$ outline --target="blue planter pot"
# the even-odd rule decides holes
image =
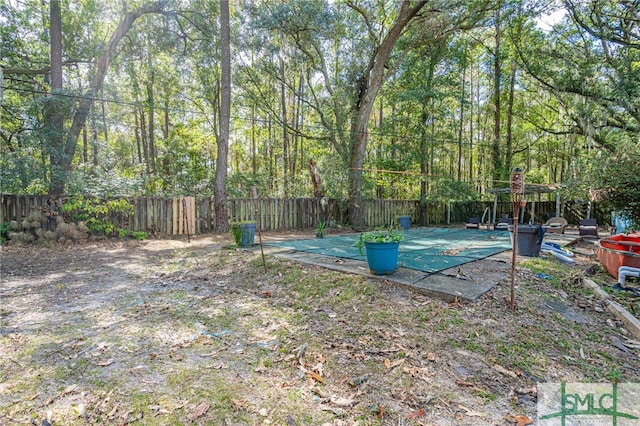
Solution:
[[[398,222],[401,229],[406,230],[408,230],[410,227],[411,220],[411,216],[399,216],[398,218]]]
[[[241,223],[240,227],[242,231],[241,246],[244,247],[253,246],[254,242],[256,227],[256,223]]]
[[[373,275],[386,275],[391,274],[397,270],[399,242],[387,242],[385,243],[365,243],[366,255],[370,271]]]

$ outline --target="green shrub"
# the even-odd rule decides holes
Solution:
[[[2,222],[4,223],[0,223],[0,243],[6,241],[8,238],[8,234],[12,227],[10,222]]]
[[[63,203],[60,210],[67,214],[72,222],[78,222],[82,221],[91,233],[95,233],[107,235],[113,235],[118,229],[117,222],[119,217],[127,217],[134,212],[134,206],[129,203],[126,199],[102,200],[96,198],[80,196],[72,196]]]

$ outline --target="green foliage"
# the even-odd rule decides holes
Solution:
[[[8,233],[11,229],[11,223],[9,222],[2,222],[4,223],[0,223],[0,243],[6,241],[8,237]]]
[[[398,243],[403,240],[403,236],[401,232],[395,229],[380,229],[382,230],[377,230],[365,232],[361,233],[358,240],[355,245],[359,250],[360,254],[364,254],[363,249],[366,243]]]
[[[90,232],[108,235],[113,235],[118,229],[117,223],[121,217],[126,217],[134,212],[134,207],[125,199],[101,200],[93,197],[75,196],[70,197],[62,204],[61,209],[63,213],[67,214],[72,222],[84,222]]]
[[[240,224],[241,223],[233,223],[230,228],[230,231],[232,235],[237,246],[240,246],[242,241],[242,230]]]
[[[243,233],[241,225],[246,224],[255,224],[255,222],[253,221],[245,221],[241,222],[236,222],[231,224],[230,231],[232,235],[233,236],[237,246],[241,246],[242,244],[242,233]]]
[[[119,238],[123,238],[130,237],[139,240],[143,240],[147,239],[151,236],[148,232],[144,231],[130,231],[125,229],[119,228],[117,230],[117,234]]]
[[[145,193],[145,183],[139,172],[131,177],[122,173],[118,173],[115,167],[109,170],[96,170],[90,165],[83,165],[70,173],[68,177],[67,189],[69,193],[81,193],[100,198],[105,198],[119,196],[130,196],[141,195]]]
[[[433,184],[432,189],[428,196],[428,200],[436,200],[440,201],[444,200],[459,201],[469,201],[478,199],[478,194],[472,183],[453,180],[448,178],[438,178]]]
[[[601,204],[613,211],[625,212],[634,222],[636,227],[640,226],[640,144],[625,144],[614,153],[596,159],[594,168],[589,180],[593,195],[602,197]]]

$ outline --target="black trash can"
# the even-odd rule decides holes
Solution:
[[[537,257],[539,254],[542,242],[547,228],[540,225],[518,225],[517,255],[532,257]],[[511,236],[512,246],[513,248],[513,238],[514,226],[510,225],[508,228]]]

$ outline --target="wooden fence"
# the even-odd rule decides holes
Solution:
[[[320,201],[314,198],[261,198],[255,201],[250,198],[228,199],[228,222],[257,221],[262,230],[312,229],[321,221],[331,224],[344,225],[348,223],[348,209],[346,201],[332,199]],[[200,234],[211,232],[216,228],[213,200],[209,198],[185,197],[172,198],[158,197],[126,198],[135,207],[133,215],[110,217],[118,227],[132,231],[146,231],[154,234],[165,235]],[[396,223],[397,216],[410,215],[414,225],[429,226],[465,223],[469,217],[481,217],[486,212],[485,221],[492,221],[494,202],[430,202],[423,204],[415,200],[389,200],[364,200],[362,205],[367,226],[372,227],[386,226]],[[50,229],[56,228],[52,217],[60,213],[53,211],[64,201],[64,197],[54,200],[46,196],[0,194],[0,223],[12,221],[22,222],[32,211],[43,212],[43,227]],[[582,205],[563,203],[561,207],[562,215],[572,224],[576,224],[585,216],[586,208]],[[544,222],[556,209],[556,202],[536,202],[534,223]],[[604,226],[610,222],[609,214],[592,206],[591,217],[595,217]],[[496,207],[496,217],[512,214],[511,202],[499,202]],[[524,223],[531,219],[531,204],[525,206]]]

